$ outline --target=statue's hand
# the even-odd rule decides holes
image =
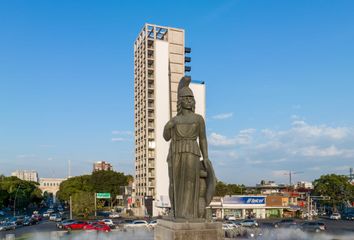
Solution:
[[[170,119],[168,123],[167,123],[165,127],[166,129],[170,129],[174,127],[175,124],[172,118],[171,121]]]
[[[209,158],[203,158],[203,163],[206,170],[211,164],[211,160],[210,162]]]

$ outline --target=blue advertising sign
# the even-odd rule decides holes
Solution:
[[[229,197],[224,197],[224,204],[259,204],[265,204],[265,201],[266,197],[258,196],[233,196]]]

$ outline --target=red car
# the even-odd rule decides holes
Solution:
[[[82,229],[87,230],[92,230],[104,232],[110,232],[111,230],[109,226],[103,223],[104,224],[100,223],[94,223],[87,225]]]
[[[71,223],[72,224],[64,225],[64,229],[69,230],[78,230],[83,229],[85,226],[90,225],[85,221],[78,221]]]

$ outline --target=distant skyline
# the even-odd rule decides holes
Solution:
[[[291,1],[269,0],[239,1],[235,0],[194,2],[186,1],[153,1],[136,3],[113,1],[43,1],[0,1],[0,174],[10,175],[14,170],[37,170],[40,177],[66,177],[68,173],[68,161],[71,160],[71,176],[91,173],[93,161],[109,161],[115,170],[134,175],[134,99],[133,46],[136,36],[146,22],[185,29],[186,45],[192,48],[192,78],[206,82],[206,118],[210,157],[213,163],[218,179],[228,183],[239,183],[254,185],[264,179],[288,184],[287,174],[290,170],[303,172],[293,176],[293,183],[302,180],[311,181],[323,174],[333,173],[349,175],[349,167],[354,167],[354,112],[352,108],[354,101],[354,2],[347,0],[338,1],[306,0]]]

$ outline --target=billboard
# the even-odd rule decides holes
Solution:
[[[228,196],[230,197],[225,196],[224,199],[223,203],[226,204],[241,204],[245,205],[249,204],[264,205],[266,202],[266,197],[264,196]]]

